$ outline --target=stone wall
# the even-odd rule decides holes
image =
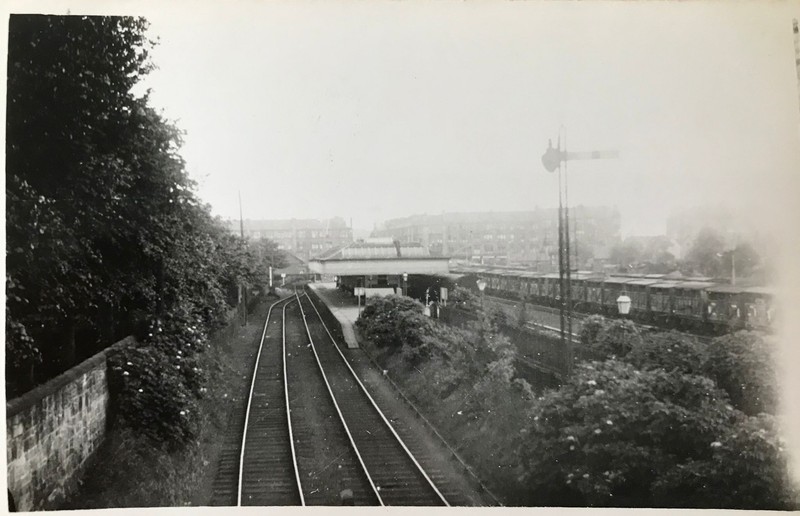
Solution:
[[[107,357],[132,341],[133,337],[128,337],[48,382],[7,403],[6,410],[7,454],[7,484],[19,511],[55,509],[75,487],[89,459],[105,438],[110,405],[110,397],[107,379]]]

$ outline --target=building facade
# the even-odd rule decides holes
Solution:
[[[245,219],[242,223],[245,238],[256,239],[267,238],[277,243],[279,249],[289,252],[301,259],[306,261],[315,256],[320,255],[333,248],[340,247],[353,242],[352,228],[348,227],[342,218],[337,217],[322,221],[314,219],[260,220]],[[240,221],[230,220],[228,224],[231,231],[236,234],[240,234]]]
[[[492,212],[446,213],[438,215],[416,215],[387,221],[373,232],[373,237],[391,237],[403,243],[417,242],[430,249],[431,255],[490,265],[522,266],[545,271],[555,270],[558,266],[558,210],[554,208],[520,212]],[[610,245],[618,241],[620,236],[620,216],[617,208],[576,206],[570,209],[571,253],[573,257],[573,266],[589,264],[595,256],[603,254]]]

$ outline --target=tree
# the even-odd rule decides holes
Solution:
[[[696,237],[686,255],[686,261],[695,269],[708,276],[715,276],[719,274],[720,270],[720,263],[718,255],[724,251],[724,239],[718,232],[710,228],[703,228]]]
[[[127,146],[130,120],[142,103],[129,94],[131,87],[150,70],[148,51],[151,45],[144,35],[146,21],[133,18],[14,15],[9,22],[9,64],[6,158],[7,178],[7,286],[13,289],[16,297],[8,304],[9,316],[37,341],[54,341],[40,335],[43,327],[56,336],[62,335],[62,353],[65,363],[75,359],[75,329],[102,319],[101,311],[119,295],[117,276],[109,273],[108,260],[112,258],[117,236],[115,221],[124,220],[118,209],[126,200],[124,189],[131,179],[132,167],[119,157],[119,149]],[[17,354],[20,341],[7,341],[9,356]]]
[[[637,240],[631,239],[629,238],[622,242],[616,244],[611,248],[610,255],[610,261],[626,269],[642,261],[643,255],[643,251],[641,243]]]
[[[775,365],[774,341],[757,332],[749,331],[740,331],[713,339],[708,347],[706,359],[702,367],[705,374],[716,381],[719,386],[727,392],[734,406],[751,416],[761,412],[776,413],[779,391]]]
[[[7,355],[9,392],[15,393],[32,386],[35,366],[38,380],[46,380],[118,338],[142,330],[153,320],[184,312],[201,317],[205,331],[221,324],[232,303],[229,287],[241,279],[255,285],[264,274],[256,252],[228,232],[197,198],[180,154],[181,131],[149,106],[149,95],[135,96],[131,88],[153,68],[148,56],[153,44],[146,37],[147,22],[143,18],[111,17],[14,15],[9,23],[6,207],[7,227]],[[76,333],[80,332],[82,346],[76,346]]]
[[[707,378],[658,370],[642,371],[625,362],[610,361],[578,364],[573,375],[560,389],[547,392],[535,402],[528,432],[519,444],[521,476],[531,495],[530,502],[537,505],[626,506],[640,507],[682,505],[681,499],[667,499],[654,494],[663,491],[662,479],[680,475],[684,469],[700,462],[714,460],[718,442],[735,426],[740,424],[743,416],[728,405],[727,396]],[[742,460],[732,456],[720,456],[718,466],[733,470]],[[712,493],[704,500],[710,507],[719,503]],[[714,481],[713,470],[703,472],[703,481]],[[769,504],[768,491],[758,491],[762,501]]]

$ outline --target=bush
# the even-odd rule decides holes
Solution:
[[[473,312],[477,311],[480,306],[480,299],[474,292],[466,288],[460,287],[455,287],[449,295],[449,302],[454,306],[461,309]]]
[[[711,443],[712,457],[706,460],[690,462],[683,467],[672,469],[654,484],[654,495],[656,504],[699,508],[719,508],[761,510],[789,510],[798,508],[797,499],[798,493],[792,485],[789,475],[784,441],[778,436],[777,424],[773,416],[763,414],[758,417],[748,417],[728,430],[719,440]]]
[[[520,444],[521,478],[530,494],[529,503],[539,505],[616,506],[655,506],[657,501],[652,495],[653,485],[658,479],[691,461],[711,458],[713,449],[710,445],[719,439],[735,421],[738,413],[729,406],[724,392],[717,389],[711,380],[699,376],[668,373],[662,370],[641,372],[625,362],[609,361],[578,364],[572,377],[560,389],[549,392],[535,402],[527,437]]]
[[[777,406],[778,394],[777,376],[775,372],[774,354],[773,349],[775,343],[767,340],[762,334],[751,331],[741,331],[714,339],[708,347],[706,360],[702,367],[706,375],[714,379],[720,387],[726,391],[735,406],[749,415],[755,415],[761,412],[774,413]]]
[[[384,297],[374,298],[369,302],[356,322],[356,328],[378,348],[387,348],[398,351],[404,347],[418,348],[423,344],[425,337],[432,335],[432,324],[429,318],[423,315],[423,305],[417,301],[404,296],[391,295]]]
[[[199,355],[207,345],[207,337],[200,324],[202,317],[192,315],[184,308],[179,307],[176,311],[165,316],[164,320],[155,320],[150,323],[147,335],[142,338],[138,346],[125,349],[110,359],[119,398],[119,414],[126,425],[157,442],[172,448],[190,441],[198,434],[198,418],[197,401],[203,394],[207,377],[198,362]]]
[[[610,358],[615,358],[620,359],[624,357],[636,346],[642,344],[642,337],[639,329],[631,320],[615,319],[610,321],[606,321],[597,333],[596,337],[589,345],[590,351],[595,355],[603,359]]]
[[[194,439],[197,432],[197,412],[196,399],[186,385],[178,367],[170,357],[150,346],[127,348],[111,358],[110,362],[119,388],[117,405],[122,422],[133,430],[173,449]]]
[[[682,373],[695,374],[703,374],[704,351],[700,346],[695,338],[687,334],[674,331],[669,332],[648,334],[639,342],[635,344],[625,359],[636,367],[647,370],[660,369]]]
[[[580,333],[579,334],[579,340],[585,347],[591,347],[597,340],[599,334],[608,324],[608,320],[604,317],[600,315],[591,315],[582,320]]]

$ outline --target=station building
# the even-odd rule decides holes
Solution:
[[[421,278],[449,274],[449,258],[444,256],[432,256],[427,247],[417,243],[402,243],[391,238],[370,238],[351,243],[309,260],[308,267],[310,272],[321,276],[323,280],[335,281],[338,287],[356,296],[359,292],[368,297],[392,294],[408,294],[408,289],[418,284]]]

